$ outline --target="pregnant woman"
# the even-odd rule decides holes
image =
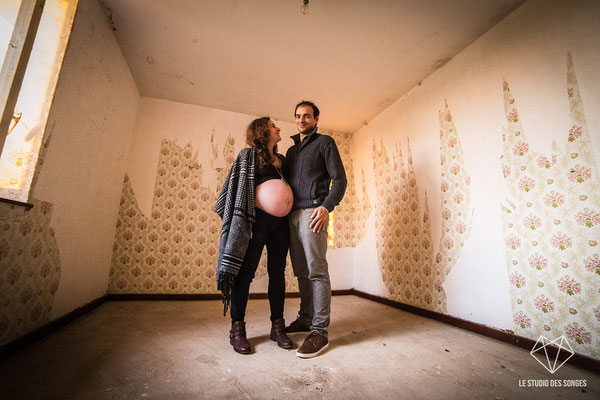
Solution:
[[[252,351],[246,335],[244,318],[249,294],[249,288],[255,274],[264,247],[267,246],[268,296],[272,323],[270,338],[279,346],[286,349],[292,348],[293,344],[285,333],[285,324],[283,316],[285,289],[285,270],[289,241],[289,230],[286,216],[292,208],[293,196],[291,189],[285,180],[287,173],[287,164],[284,156],[277,153],[277,143],[281,140],[280,130],[270,118],[265,117],[254,120],[247,128],[246,143],[251,147],[242,149],[231,169],[215,206],[215,211],[223,218],[217,275],[218,289],[224,293],[225,313],[231,303],[231,318],[230,343],[235,351],[245,355]]]

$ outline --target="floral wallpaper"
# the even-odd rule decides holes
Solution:
[[[55,296],[58,289],[61,271],[59,252],[53,229],[49,226],[53,207],[51,203],[35,200],[31,200],[34,206],[29,210],[24,207],[0,203],[0,344],[5,344],[49,322]]]
[[[125,177],[109,279],[109,293],[211,293],[216,292],[215,272],[221,223],[220,219],[213,209],[217,194],[202,185],[202,165],[192,161],[192,147],[188,144],[182,149],[169,140],[162,140],[153,200],[150,216],[143,215],[138,205],[128,177]],[[234,140],[229,137],[222,152],[227,163],[232,164]],[[217,172],[219,182],[223,182],[228,171],[221,169]]]
[[[146,216],[141,212],[128,177],[125,177],[109,279],[109,293],[216,293],[215,271],[217,262],[221,223],[220,219],[213,209],[221,186],[235,157],[234,150],[235,139],[229,136],[223,149],[226,168],[216,168],[218,187],[214,191],[202,182],[202,165],[192,160],[193,149],[190,144],[181,149],[170,140],[162,140],[153,200],[150,215]],[[362,238],[369,208],[368,201],[358,206],[353,177],[349,174],[349,183],[346,198],[334,212],[335,229],[334,244],[335,248],[353,246]],[[350,135],[333,133],[348,171],[352,164],[349,154]],[[286,291],[299,291],[288,256],[286,271]],[[266,275],[266,249],[256,274],[256,280]],[[218,149],[211,138],[213,161],[218,158]],[[360,217],[351,217],[358,207],[365,212]]]
[[[501,206],[507,258],[507,265],[515,333],[535,340],[542,334],[553,337],[566,335],[575,352],[596,358],[600,357],[600,251],[597,244],[600,239],[600,192],[597,163],[594,157],[572,58],[569,54],[567,65],[567,92],[571,121],[569,131],[564,133],[564,153],[555,141],[550,155],[536,152],[529,142],[522,128],[518,109],[507,82],[504,82],[504,105],[507,121],[503,131],[504,150],[502,157],[502,170],[510,198]]]
[[[347,175],[348,182],[346,191],[343,199],[330,216],[334,229],[330,233],[330,247],[338,248],[351,247],[356,247],[364,237],[366,221],[371,211],[371,207],[367,193],[364,172],[361,175],[361,181],[362,201],[358,198],[354,173],[353,160],[350,153],[351,134],[324,130],[323,133],[333,137],[338,147]]]
[[[446,312],[446,296],[443,286],[446,277],[457,260],[465,241],[470,235],[471,218],[469,205],[470,189],[470,179],[465,169],[461,143],[452,117],[446,103],[444,110],[439,112],[440,134],[441,195],[441,234],[437,252],[434,256],[428,200],[425,193],[424,208],[421,214],[418,187],[409,144],[407,148],[407,167],[399,144],[395,147],[391,161],[382,141],[378,147],[374,141],[373,154],[377,198],[376,215],[376,247],[383,280],[393,300],[440,312]]]

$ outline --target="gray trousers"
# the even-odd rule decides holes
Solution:
[[[290,236],[290,255],[294,274],[298,279],[301,300],[298,318],[300,322],[310,326],[311,332],[317,332],[327,336],[327,328],[330,322],[331,287],[326,257],[328,233],[326,229],[316,234],[310,228],[311,218],[314,208],[294,210],[289,216]]]

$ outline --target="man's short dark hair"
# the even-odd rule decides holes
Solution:
[[[298,108],[302,106],[308,106],[312,107],[313,111],[313,117],[316,118],[318,117],[320,113],[319,108],[311,101],[303,100],[297,104],[295,108],[294,115],[295,115]]]

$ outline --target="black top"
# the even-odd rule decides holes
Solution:
[[[283,176],[287,181],[288,175],[288,168],[286,159],[282,154],[277,154],[277,155],[281,161],[281,167],[278,169],[280,170],[282,175],[279,173],[274,165],[270,164],[262,168],[259,163],[258,168],[257,166],[255,181],[257,186],[266,181],[272,179],[281,179],[283,174]]]

